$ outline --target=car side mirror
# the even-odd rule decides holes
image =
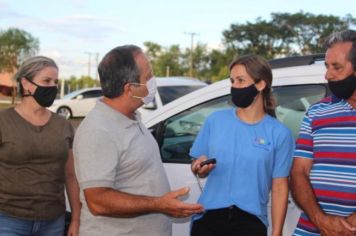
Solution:
[[[77,96],[76,95],[76,100],[80,100],[83,99],[83,95],[81,94]]]
[[[145,104],[141,107],[148,110],[155,110],[157,107],[155,102],[151,102],[147,104]]]

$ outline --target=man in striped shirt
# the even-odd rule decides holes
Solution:
[[[325,58],[326,72],[325,78],[333,95],[311,106],[305,116],[302,123],[294,157],[294,161],[291,173],[291,188],[294,199],[303,210],[296,229],[293,235],[298,236],[307,236],[324,235],[329,236],[356,235],[356,89],[356,31],[352,30],[333,33],[326,42],[327,49]]]

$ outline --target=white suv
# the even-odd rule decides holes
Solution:
[[[176,76],[178,77],[156,77],[157,85],[157,92],[154,101],[149,104],[142,106],[139,111],[143,117],[147,116],[157,109],[171,102],[176,99],[185,95],[201,88],[207,86],[207,84],[197,79],[186,77],[182,77]]]
[[[212,112],[232,106],[230,99],[230,80],[226,79],[189,94],[174,101],[159,109],[143,119],[143,123],[151,130],[159,145],[165,169],[172,189],[177,189],[186,186],[190,186],[190,195],[184,200],[188,202],[196,202],[200,194],[200,190],[196,179],[190,169],[190,162],[189,151],[196,136],[205,120]],[[324,78],[325,70],[323,63],[315,62],[321,55],[289,58],[270,62],[273,67],[288,66],[286,67],[273,69],[273,92],[277,101],[276,114],[277,118],[292,130],[295,138],[297,137],[301,121],[306,111],[310,105],[329,95],[329,91],[326,82]],[[289,198],[288,209],[284,228],[283,235],[291,235],[297,223],[300,211],[291,198]],[[190,218],[174,219],[173,232],[173,236],[184,236],[189,235],[189,224]],[[307,64],[299,66],[289,66],[295,64]],[[269,203],[269,215],[271,211]]]

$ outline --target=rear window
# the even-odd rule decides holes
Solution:
[[[174,100],[191,92],[201,88],[205,86],[165,86],[163,87],[158,87],[158,92],[160,96],[163,105],[164,105]]]

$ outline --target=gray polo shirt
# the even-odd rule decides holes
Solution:
[[[131,194],[153,196],[160,196],[170,191],[168,180],[161,162],[159,150],[158,146],[154,138],[141,122],[137,116],[137,120],[132,120],[107,105],[99,100],[94,108],[81,123],[75,135],[74,144],[75,169],[80,187],[80,197],[82,205],[80,225],[80,235],[91,236],[129,235],[132,236],[166,236],[171,235],[171,221],[165,214],[147,214],[132,218],[124,218],[97,216],[91,214],[86,203],[83,193],[83,189],[94,187],[107,187]]]

